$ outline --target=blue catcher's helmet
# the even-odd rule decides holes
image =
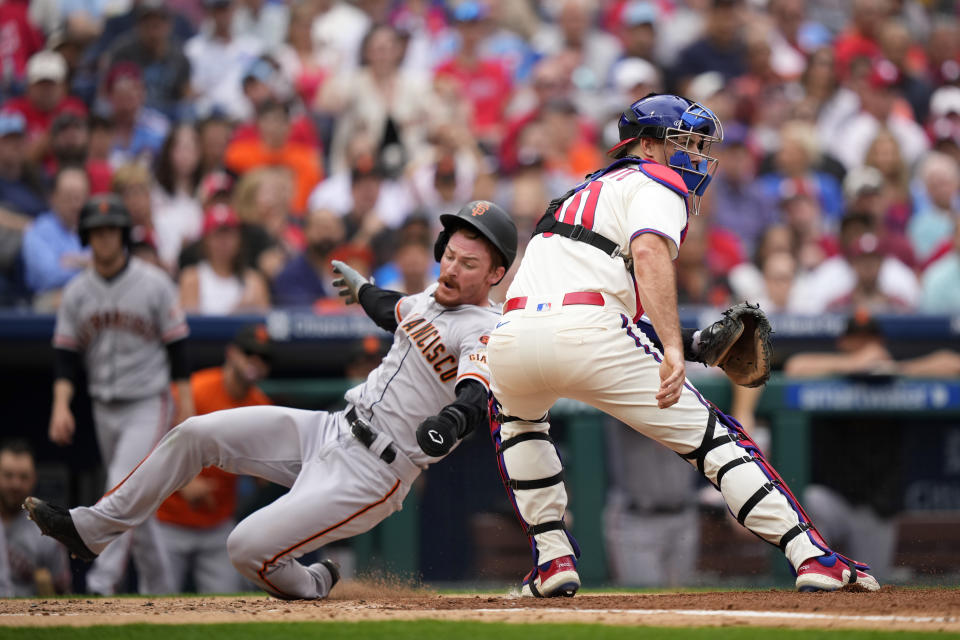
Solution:
[[[620,142],[608,151],[608,155],[615,158],[624,157],[629,147],[641,138],[647,137],[665,141],[667,145],[668,166],[678,172],[683,179],[693,200],[692,207],[696,214],[699,209],[699,202],[716,169],[718,161],[709,154],[713,143],[723,141],[722,125],[714,113],[702,105],[680,96],[667,94],[650,94],[634,103],[621,114],[618,124]]]

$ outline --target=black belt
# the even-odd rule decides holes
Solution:
[[[358,416],[355,408],[351,407],[345,414],[346,419],[351,429],[352,435],[362,444],[369,449],[373,444],[377,437],[377,433],[368,423]],[[393,445],[389,443],[380,454],[380,458],[388,464],[392,463],[396,457],[396,451]]]

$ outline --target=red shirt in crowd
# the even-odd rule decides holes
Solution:
[[[8,0],[0,3],[0,68],[5,74],[12,70],[15,77],[24,78],[27,60],[35,53],[43,48],[44,40],[41,31],[32,25],[28,18],[28,12],[29,2],[24,0]],[[2,81],[9,81],[6,77]]]
[[[67,96],[52,110],[48,112],[42,111],[32,104],[25,95],[9,99],[3,106],[3,110],[17,112],[22,114],[26,123],[26,133],[28,140],[33,137],[48,133],[55,118],[63,113],[74,113],[81,117],[86,117],[87,109],[84,103],[76,97]]]
[[[435,77],[453,80],[459,87],[461,95],[473,105],[473,116],[472,129],[475,135],[482,138],[500,138],[498,128],[503,121],[503,116],[511,96],[512,86],[510,74],[507,68],[502,62],[495,60],[482,60],[477,62],[475,66],[469,68],[455,57],[436,68]]]

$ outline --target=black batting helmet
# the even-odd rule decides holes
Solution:
[[[468,202],[455,214],[444,214],[439,217],[443,228],[434,244],[434,257],[439,263],[451,236],[458,229],[464,227],[472,228],[490,242],[501,256],[505,269],[509,270],[516,256],[518,240],[516,225],[506,211],[494,203],[483,200]]]
[[[114,227],[122,229],[124,242],[129,246],[132,223],[131,216],[118,197],[114,195],[99,195],[91,198],[83,207],[81,211],[78,226],[78,232],[82,243],[85,247],[89,241],[89,233],[91,229],[107,227]]]

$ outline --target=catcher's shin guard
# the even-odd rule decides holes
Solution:
[[[793,570],[809,558],[835,553],[828,546],[794,495],[751,438],[737,421],[711,406],[709,410],[709,418],[701,445],[693,451],[682,456],[691,462],[722,494],[730,511],[739,523],[763,540],[780,548],[785,554]],[[857,568],[867,570],[869,566],[836,554]]]
[[[545,417],[538,421],[526,421],[499,414],[497,402],[491,400],[490,411],[491,436],[496,450],[498,467],[503,483],[518,519],[530,541],[535,567],[564,556],[572,555],[578,558],[580,551],[575,539],[567,532],[563,517],[567,503],[562,464],[556,447],[548,434],[549,424]]]

